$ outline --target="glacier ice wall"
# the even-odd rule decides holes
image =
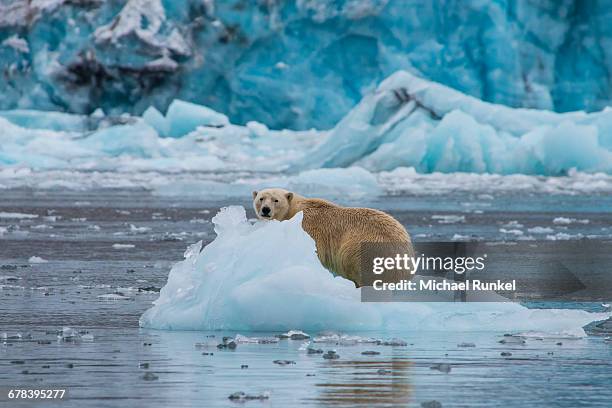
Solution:
[[[252,119],[275,129],[330,128],[379,82],[397,70],[408,70],[483,100],[515,107],[530,107],[560,111],[599,110],[608,104],[612,93],[610,68],[612,64],[612,3],[599,0],[462,0],[300,0],[296,1],[132,0],[105,1],[93,0],[0,0],[0,88],[3,94],[0,109],[44,109],[89,114],[101,107],[108,115],[126,112],[139,115],[151,105],[163,113],[175,98],[207,106],[228,116],[234,123],[243,124]]]
[[[25,166],[36,169],[70,169],[136,171],[169,171],[256,172],[269,182],[290,187],[296,183],[307,190],[308,184],[324,185],[326,176],[332,190],[352,177],[357,177],[364,191],[373,191],[376,183],[370,172],[391,171],[400,168],[413,168],[419,173],[445,173],[462,172],[500,174],[522,174],[560,176],[580,172],[612,174],[612,109],[591,113],[580,112],[558,113],[543,110],[521,109],[486,102],[401,70],[383,81],[377,89],[369,93],[333,129],[326,131],[271,130],[262,123],[250,121],[244,126],[232,124],[227,116],[206,107],[177,100],[173,101],[165,115],[154,108],[148,108],[142,116],[105,116],[100,110],[89,116],[26,110],[0,111],[0,164],[16,167]],[[249,185],[236,179],[233,188],[248,192]],[[354,168],[346,173],[337,169]]]
[[[235,206],[222,209],[213,219],[217,238],[201,250],[201,242],[193,245],[185,252],[185,259],[172,267],[167,281],[154,305],[140,317],[140,326],[150,328],[180,330],[234,330],[267,331],[292,329],[357,331],[362,330],[511,331],[533,331],[552,333],[570,332],[584,335],[583,326],[595,320],[602,320],[608,317],[607,313],[591,313],[579,310],[531,310],[515,303],[362,303],[359,289],[343,277],[335,277],[321,266],[316,255],[314,242],[301,227],[301,213],[288,221],[259,222],[252,224],[247,221],[244,208]]]

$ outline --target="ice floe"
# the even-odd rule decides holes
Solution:
[[[335,277],[321,266],[315,252],[314,241],[301,229],[301,213],[289,221],[249,223],[243,207],[234,206],[222,209],[213,219],[217,236],[215,240],[203,248],[201,242],[190,246],[185,253],[185,259],[172,267],[167,282],[153,306],[140,317],[140,326],[150,328],[184,330],[221,330],[270,331],[289,330],[297,327],[308,332],[324,330],[346,331],[369,330],[451,330],[532,331],[555,332],[578,330],[591,321],[606,319],[610,313],[591,313],[579,310],[532,310],[515,303],[362,303],[359,291],[351,282],[339,277]]]

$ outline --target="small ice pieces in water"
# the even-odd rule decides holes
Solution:
[[[392,372],[391,370],[385,369],[381,369],[377,370],[377,372],[379,375],[384,375],[391,374]]]
[[[41,257],[35,256],[31,256],[28,260],[29,263],[32,264],[37,264],[46,263],[49,262],[45,259]]]
[[[325,359],[329,359],[331,360],[340,358],[340,357],[335,350],[330,350],[326,352],[328,353],[323,354],[323,356],[321,356]]]
[[[381,353],[377,351],[376,351],[366,350],[368,351],[364,351],[360,354],[365,355],[380,355]]]
[[[120,293],[113,293],[109,294],[99,295],[96,297],[103,300],[110,300],[108,301],[119,300],[130,300],[131,298]]]
[[[439,401],[435,400],[429,400],[431,401],[426,401],[421,403],[421,407],[424,408],[442,408],[442,404]]]
[[[135,248],[135,245],[133,244],[123,244],[115,243],[117,244],[113,244],[112,247],[114,249],[128,249]]]
[[[587,219],[580,219],[561,217],[557,217],[553,219],[553,224],[560,225],[568,225],[573,223],[588,224],[590,221]]]
[[[397,338],[393,338],[391,339],[382,341],[381,340],[379,344],[381,345],[390,346],[407,346],[407,342],[401,339]]]
[[[465,222],[465,216],[461,215],[432,215],[431,218],[438,221],[438,223],[443,224],[448,224],[461,223]]]
[[[233,341],[239,344],[273,344],[279,342],[279,338],[275,337],[250,337],[239,334],[237,334]]]
[[[451,365],[446,363],[439,363],[431,366],[430,365],[430,369],[439,371],[445,373],[449,373],[451,370]]]
[[[241,392],[235,392],[231,394],[228,398],[230,400],[240,402],[251,400],[265,400],[269,399],[270,394],[269,392],[265,392],[261,394],[254,395],[245,393],[240,391]]]
[[[145,233],[151,231],[151,228],[149,227],[138,227],[133,224],[130,224],[130,232],[134,233],[139,234]]]
[[[504,357],[507,357],[512,356],[512,353],[510,352],[501,352],[500,355]]]
[[[292,360],[274,360],[273,363],[279,365],[283,366],[288,365],[292,365],[296,364],[296,362]]]
[[[280,339],[301,340],[309,339],[311,337],[310,336],[302,331],[298,330],[291,330],[286,333],[280,334],[276,336],[280,338]]]
[[[321,349],[317,349],[310,347],[306,348],[307,354],[323,354],[324,351]]]
[[[383,340],[372,338],[368,338],[359,336],[343,334],[333,333],[323,333],[313,338],[313,342],[318,343],[327,343],[341,345],[352,345],[364,343],[375,344],[382,344]]]
[[[79,342],[81,339],[81,335],[75,330],[69,327],[63,327],[62,331],[57,335],[59,341],[66,342]]]
[[[150,365],[148,362],[144,362],[139,364],[139,368],[146,369],[148,369]]]
[[[472,348],[477,346],[473,343],[469,342],[464,342],[459,344],[458,343],[457,347],[464,348]]]

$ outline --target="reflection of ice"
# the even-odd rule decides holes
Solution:
[[[335,277],[321,266],[316,256],[314,242],[301,228],[301,213],[289,221],[248,223],[243,207],[229,207],[221,210],[213,219],[217,238],[200,251],[201,242],[186,250],[185,260],[175,264],[153,307],[144,313],[140,320],[141,326],[149,328],[210,330],[221,329],[264,331],[288,330],[297,327],[305,331],[328,330],[457,330],[532,331],[555,332],[575,330],[592,321],[607,318],[607,313],[590,313],[578,310],[531,310],[514,303],[362,303],[359,290],[350,282],[340,277]]]

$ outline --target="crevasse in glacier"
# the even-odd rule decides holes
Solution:
[[[35,0],[0,0],[0,87],[2,94],[0,109],[43,109],[89,114],[101,107],[107,114],[142,114],[150,105],[163,112],[175,98],[208,106],[241,125],[252,119],[275,129],[330,129],[364,96],[395,71],[404,69],[486,101],[517,107],[530,107],[560,111],[598,110],[607,105],[612,93],[610,69],[612,62],[612,5],[605,1],[559,0],[532,1],[526,0],[301,0],[295,1],[135,0],[99,1]]]
[[[307,179],[323,175],[320,169],[359,167],[370,172],[388,171],[410,166],[420,173],[466,172],[500,174],[566,175],[574,171],[612,173],[612,111],[557,113],[543,110],[517,109],[482,101],[440,84],[425,80],[403,70],[392,75],[371,92],[330,131],[270,130],[261,123],[249,122],[244,126],[232,124],[227,117],[206,107],[176,100],[172,103],[165,115],[151,107],[141,116],[105,116],[100,110],[89,116],[22,110],[0,112],[0,164],[41,169],[109,169],[127,171],[153,170],[252,171],[281,175],[276,181],[289,186],[290,181],[281,177],[300,174],[301,185],[308,184]],[[375,185],[363,171],[352,170],[352,175],[359,175],[365,187]]]
[[[301,227],[301,212],[289,221],[249,222],[243,207],[234,206],[222,209],[213,219],[217,238],[201,250],[201,242],[190,246],[185,253],[185,259],[172,267],[167,281],[154,305],[140,317],[140,326],[150,328],[184,330],[233,330],[266,331],[294,329],[358,331],[363,330],[399,330],[404,331],[443,330],[522,332],[530,331],[584,335],[583,326],[590,322],[607,318],[609,313],[591,313],[580,310],[531,310],[515,303],[421,303],[417,302],[371,303],[361,302],[360,291],[349,281],[341,277],[335,277],[321,265],[316,255],[314,242]]]

